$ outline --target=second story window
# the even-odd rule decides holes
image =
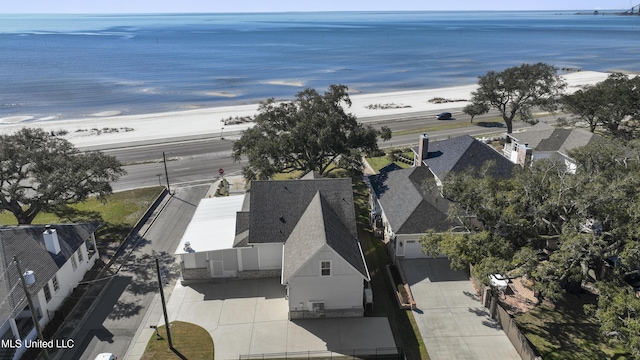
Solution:
[[[321,261],[321,265],[320,268],[321,272],[321,276],[330,276],[331,274],[331,261]]]
[[[43,288],[46,301],[49,302],[51,299],[52,298],[50,290],[49,285],[50,284],[46,283]]]
[[[72,258],[70,258],[73,270],[74,272],[77,268],[77,264],[75,256],[75,254],[70,257]]]
[[[57,275],[54,275],[52,279],[53,289],[54,287],[54,292],[57,292],[59,289],[59,285],[57,277]]]
[[[81,246],[77,253],[78,255],[78,260],[81,264],[82,263],[84,259],[83,260],[82,246]]]

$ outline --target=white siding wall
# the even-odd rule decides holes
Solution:
[[[47,317],[47,310],[51,311],[53,316],[53,312],[61,305],[64,300],[73,290],[82,279],[86,272],[92,268],[96,258],[95,256],[87,262],[87,256],[84,244],[79,250],[83,251],[83,257],[84,261],[81,263],[77,261],[77,252],[75,255],[77,264],[78,264],[77,268],[74,272],[70,259],[60,268],[57,274],[58,282],[60,287],[57,292],[54,290],[51,279],[49,282],[49,287],[53,298],[47,303],[44,296],[44,292],[42,289],[38,295],[44,317]]]
[[[183,263],[185,268],[189,269],[196,268],[196,266],[195,253],[189,253],[180,255],[182,257]]]
[[[35,306],[41,309],[42,316],[39,322],[43,329],[50,320],[49,315],[54,316],[54,311],[58,309],[68,295],[69,295],[82,279],[87,271],[93,266],[98,255],[97,251],[92,258],[89,258],[84,243],[73,255],[78,266],[74,272],[70,259],[59,269],[56,275],[58,280],[59,287],[58,292],[54,290],[51,278],[48,283],[51,294],[51,300],[47,302],[44,294],[44,290],[40,290],[36,296],[32,299]],[[25,340],[32,340],[36,338],[37,334],[35,328],[26,336]],[[24,346],[15,353],[18,358],[26,349]],[[79,262],[77,255],[78,251],[82,251],[83,262]]]
[[[282,259],[283,243],[267,243],[263,244],[256,244],[252,246],[258,249],[259,257],[259,269],[262,270],[281,269],[282,265]]]
[[[325,301],[325,309],[338,309],[361,308],[363,303],[363,276],[332,250],[326,250],[320,252],[305,265],[289,282],[289,306],[290,310],[302,309],[309,310],[309,301]],[[320,264],[323,260],[331,261],[331,276],[320,276]]]

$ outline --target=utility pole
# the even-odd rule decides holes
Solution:
[[[159,289],[163,310],[167,335],[168,343],[170,349],[173,350],[172,339],[170,329],[170,325],[166,306],[163,288],[163,284],[160,270],[159,259],[156,258],[156,267],[158,279]]]
[[[29,292],[27,286],[26,281],[18,260],[16,255],[13,259],[16,265],[21,281],[29,307],[31,314],[37,333],[39,339],[44,343],[44,338],[38,321],[38,317]],[[50,359],[47,348],[43,346],[42,351],[46,360]]]
[[[163,160],[165,172],[165,174],[167,185],[167,189],[170,194],[171,192],[170,187],[168,174],[166,161],[165,152],[163,152]]]

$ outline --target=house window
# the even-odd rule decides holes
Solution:
[[[47,302],[48,302],[52,299],[50,290],[49,285],[50,284],[46,283],[43,288],[46,301]]]
[[[321,276],[330,276],[331,274],[331,261],[321,261],[320,268],[321,272]]]
[[[73,254],[70,259],[71,261],[72,267],[74,272],[77,268],[77,263],[75,258],[75,254]]]
[[[78,253],[77,251],[78,256],[78,260],[81,264],[82,263],[84,259],[83,260],[82,245],[79,249]]]
[[[52,279],[53,289],[54,287],[54,292],[57,292],[59,289],[59,285],[57,277],[57,275],[54,275]]]

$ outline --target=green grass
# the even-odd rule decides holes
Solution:
[[[411,310],[403,310],[399,308],[392,292],[393,284],[390,284],[388,278],[385,274],[385,266],[391,262],[390,258],[383,242],[373,237],[369,225],[368,190],[362,179],[354,179],[354,197],[358,227],[358,233],[371,277],[372,289],[374,293],[374,305],[371,316],[383,316],[388,318],[396,345],[404,350],[408,360],[419,359],[430,359]]]
[[[32,224],[47,224],[97,221],[103,223],[96,233],[98,240],[107,241],[121,241],[162,191],[163,187],[150,187],[119,192],[109,195],[104,203],[95,198],[91,198],[84,202],[64,207],[52,212],[38,214]],[[0,214],[0,225],[16,225],[17,221],[11,212],[5,211]]]
[[[214,346],[212,338],[204,328],[190,323],[175,321],[171,323],[171,330],[172,342],[174,350],[169,349],[165,326],[158,327],[158,332],[163,339],[157,339],[156,334],[151,336],[141,360],[196,359],[214,359]]]
[[[386,155],[385,156],[375,157],[371,157],[365,159],[373,169],[378,172],[384,167],[392,163]],[[411,165],[398,161],[393,162],[402,168],[407,168],[411,167]],[[404,155],[412,158],[414,153],[411,152],[404,153]]]
[[[588,294],[583,294],[579,296],[566,294],[565,299],[558,302],[554,308],[543,304],[523,314],[514,317],[520,329],[545,360],[565,359],[569,360],[590,359],[631,359],[631,356],[622,349],[608,346],[598,334],[599,326],[596,319],[584,313],[583,305],[596,302],[595,296]]]
[[[452,123],[444,123],[444,124],[411,129],[393,132],[393,136],[397,136],[415,134],[428,133],[436,131],[464,128],[469,127],[480,126],[477,121],[473,123],[469,122],[456,122]],[[480,123],[495,123],[504,124],[503,118],[493,118],[489,119],[483,119]]]

